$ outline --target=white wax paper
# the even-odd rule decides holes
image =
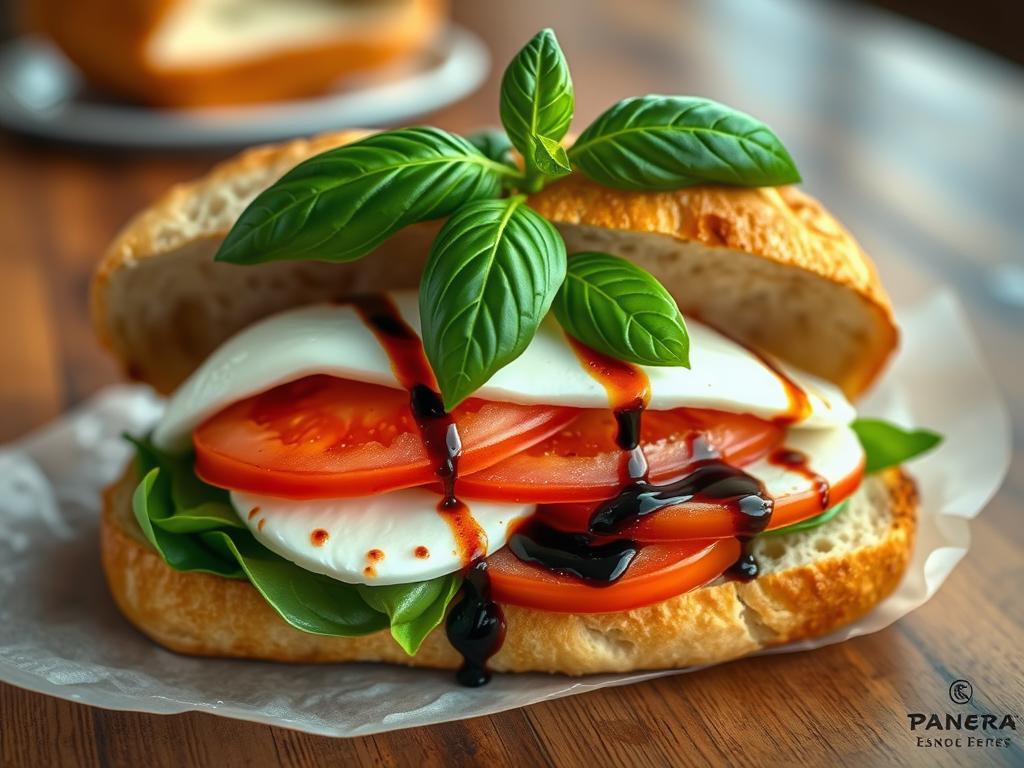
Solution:
[[[482,715],[605,686],[619,685],[679,671],[574,678],[542,675],[499,675],[486,687],[467,690],[456,685],[451,674],[371,664],[318,666],[187,658],[162,650],[132,628],[119,614],[107,592],[99,564],[97,528],[100,490],[119,473],[130,452],[119,436],[122,431],[143,432],[158,418],[162,403],[144,387],[113,387],[53,424],[0,450],[0,680],[29,689],[106,708],[168,714],[197,710],[332,736],[355,736]],[[937,452],[911,465],[922,490],[922,513],[913,561],[900,589],[865,618],[828,637],[789,645],[772,652],[813,648],[882,629],[930,599],[968,549],[968,523],[998,489],[1010,459],[1009,419],[956,301],[950,293],[938,293],[899,314],[904,333],[902,351],[871,397],[859,405],[862,413],[938,430],[947,438]]]

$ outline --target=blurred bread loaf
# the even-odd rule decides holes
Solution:
[[[58,45],[94,85],[123,98],[155,106],[188,107],[253,103],[308,96],[321,92],[346,75],[373,69],[422,50],[439,33],[447,13],[447,0],[28,0],[31,23]]]

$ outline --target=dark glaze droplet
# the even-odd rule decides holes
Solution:
[[[260,507],[256,506],[251,509],[248,514],[248,519],[251,520],[258,515],[260,511]]]
[[[599,505],[591,516],[589,529],[592,534],[613,535],[627,529],[641,519],[662,509],[691,502],[706,502],[727,507],[734,513],[734,529],[738,537],[747,537],[762,532],[770,522],[774,502],[767,494],[759,481],[740,469],[716,460],[708,460],[698,465],[680,479],[660,485],[641,480],[628,485],[615,497]]]
[[[419,545],[414,550],[414,556],[419,559],[428,559],[430,555],[429,549],[425,546]]]
[[[384,552],[379,549],[375,548],[368,551],[366,556],[369,561],[374,562],[378,562],[384,559]]]
[[[485,560],[479,560],[466,572],[461,598],[450,611],[446,623],[446,633],[450,643],[463,656],[464,662],[457,674],[459,684],[470,687],[478,687],[487,683],[491,676],[487,668],[487,662],[501,646],[505,633],[505,621],[500,607],[490,599],[490,581]]]
[[[742,551],[740,556],[734,564],[728,569],[724,575],[733,579],[740,581],[750,581],[754,579],[759,575],[760,567],[754,556],[750,551],[751,541],[742,541]]]
[[[799,474],[811,482],[815,488],[818,495],[820,510],[824,511],[829,507],[831,488],[827,479],[810,468],[808,456],[800,451],[783,447],[775,450],[769,455],[768,460],[771,464],[783,467],[790,471]]]
[[[518,529],[510,538],[508,544],[510,550],[521,561],[538,565],[546,569],[580,579],[594,586],[608,586],[616,582],[625,572],[639,551],[637,542],[627,539],[618,539],[610,541],[597,541],[590,535],[579,533],[569,533],[557,530],[533,518]]]
[[[319,547],[324,545],[329,540],[329,534],[326,530],[317,528],[311,534],[311,543],[315,546]]]

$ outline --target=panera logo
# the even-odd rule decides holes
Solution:
[[[1018,726],[1018,716],[1008,713],[958,712],[932,713],[911,712],[907,714],[910,731],[914,734],[917,748],[1009,748]],[[974,696],[974,688],[968,680],[959,679],[952,682],[949,688],[949,699],[955,705],[968,707]]]

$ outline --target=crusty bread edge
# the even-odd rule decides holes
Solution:
[[[507,635],[500,652],[492,659],[493,670],[512,672],[536,671],[576,675],[691,666],[726,661],[775,645],[824,635],[861,617],[897,587],[908,564],[914,537],[918,501],[915,482],[901,470],[890,470],[865,482],[878,484],[881,501],[890,505],[891,524],[887,534],[876,544],[761,577],[750,583],[720,582],[642,609],[610,614],[563,614],[506,606]],[[170,650],[192,655],[243,658],[290,662],[338,662],[375,661],[431,668],[454,668],[460,660],[440,628],[432,632],[416,655],[409,658],[386,632],[351,638],[327,637],[300,632],[282,621],[249,583],[172,570],[141,536],[129,509],[135,480],[131,466],[122,479],[106,491],[101,529],[102,560],[111,592],[122,613],[143,633]]]

